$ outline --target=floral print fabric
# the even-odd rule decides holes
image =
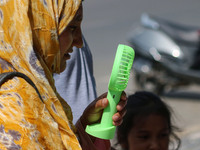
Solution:
[[[35,90],[32,86],[27,83],[24,79],[15,77],[3,84],[0,88],[0,149],[16,150],[21,149],[40,149],[51,150],[72,149],[77,150],[81,149],[78,141],[74,133],[75,129],[72,123],[72,115],[71,110],[67,103],[57,94],[52,76],[52,73],[60,71],[60,57],[58,36],[73,18],[81,3],[81,0],[0,0],[0,73],[13,71],[17,71],[26,74],[36,85],[43,99],[44,103],[42,103]]]

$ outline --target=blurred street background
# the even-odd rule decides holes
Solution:
[[[167,19],[178,23],[187,25],[200,26],[200,0],[170,0],[166,1],[160,0],[85,0],[83,3],[83,9],[84,17],[82,25],[83,32],[93,54],[94,68],[94,74],[96,79],[97,91],[99,95],[107,91],[108,84],[116,51],[118,44],[127,44],[126,38],[131,29],[134,29],[140,22],[140,15],[145,12],[155,15],[161,18]],[[175,124],[179,126],[183,131],[180,136],[183,138],[183,145],[182,150],[195,150],[200,149],[195,142],[200,141],[200,87],[195,85],[182,88],[174,92],[164,94],[162,97],[164,101],[168,103],[174,110],[175,114]],[[134,70],[131,74],[128,86],[125,90],[127,94],[131,94],[135,92],[137,88],[134,82]]]

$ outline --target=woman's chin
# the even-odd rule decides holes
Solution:
[[[63,62],[60,67],[60,73],[64,71],[66,69],[67,65],[66,60],[64,64]]]

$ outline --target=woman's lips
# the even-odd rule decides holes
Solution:
[[[73,51],[73,49],[69,49],[67,52],[67,53],[64,54],[64,56],[66,60],[71,58],[70,53],[74,52]]]

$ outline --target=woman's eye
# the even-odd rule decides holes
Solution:
[[[70,26],[70,29],[71,31],[75,31],[77,27],[75,26]]]

